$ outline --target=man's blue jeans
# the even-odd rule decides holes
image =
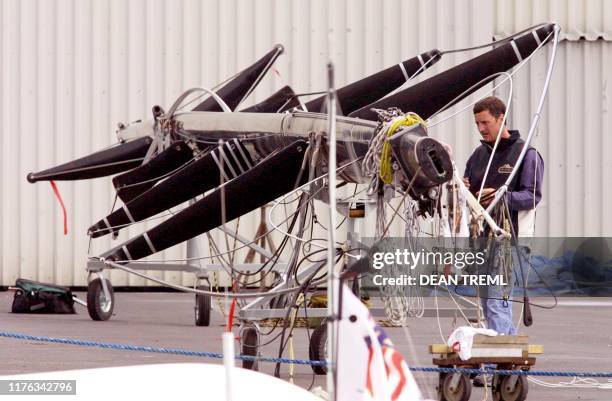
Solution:
[[[509,335],[515,335],[517,332],[516,328],[513,322],[512,303],[501,300],[484,298],[481,300],[487,328],[495,330],[500,334]]]
[[[517,330],[514,324],[512,308],[513,307],[512,294],[517,271],[521,268],[519,262],[519,252],[521,252],[523,270],[526,271],[526,260],[522,251],[517,251],[516,247],[511,247],[511,259],[512,269],[504,268],[502,260],[504,256],[504,251],[503,247],[496,248],[496,256],[490,266],[489,274],[493,276],[498,275],[505,275],[507,284],[502,286],[492,285],[488,286],[481,300],[486,324],[488,329],[492,329],[503,335],[513,335],[517,334]],[[504,300],[504,296],[508,297],[507,301]]]

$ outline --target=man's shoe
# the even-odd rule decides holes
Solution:
[[[487,375],[479,374],[473,378],[472,383],[474,387],[484,387],[486,382],[487,387],[491,387],[492,383],[491,375]]]

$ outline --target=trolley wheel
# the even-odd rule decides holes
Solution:
[[[493,398],[496,401],[522,401],[526,400],[528,392],[528,381],[526,376],[519,376],[512,386],[511,376],[503,376],[498,380],[498,384],[492,388]]]
[[[440,401],[468,401],[471,395],[472,385],[469,375],[465,374],[460,374],[459,380],[457,382],[456,386],[453,386],[453,378],[456,373],[447,373],[440,375],[439,389]]]
[[[257,330],[254,328],[247,328],[242,332],[241,339],[241,349],[242,355],[253,356],[257,356],[258,354],[259,343]],[[258,371],[258,361],[242,360],[242,367],[245,369],[249,369],[254,371]]]
[[[196,326],[210,326],[211,306],[211,295],[197,294],[195,296],[195,306],[194,310],[195,316],[195,322]],[[198,286],[197,289],[202,290],[209,290],[209,286]]]
[[[92,320],[99,321],[105,321],[110,319],[112,315],[114,307],[114,293],[113,288],[109,280],[104,278],[111,299],[106,298],[103,288],[102,283],[100,278],[96,278],[89,283],[87,293],[87,306],[88,312]]]
[[[327,325],[324,321],[324,323],[317,327],[312,333],[309,344],[309,359],[312,361],[326,361],[327,341]],[[324,375],[328,372],[326,366],[316,365],[311,365],[313,372],[318,375]]]

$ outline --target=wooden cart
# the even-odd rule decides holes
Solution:
[[[529,370],[531,366],[535,365],[536,360],[535,355],[543,354],[543,345],[528,344],[528,336],[493,336],[476,335],[474,339],[471,358],[463,361],[455,351],[445,344],[434,344],[429,347],[430,353],[435,355],[433,359],[433,364],[439,367],[452,368],[467,368],[478,369],[483,364],[496,364],[499,370]],[[494,401],[526,401],[528,390],[528,384],[527,377],[523,375],[503,375],[494,374],[491,389]],[[438,397],[440,401],[468,401],[471,395],[472,383],[470,374],[462,373],[439,373]]]

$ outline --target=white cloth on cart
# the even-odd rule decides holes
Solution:
[[[447,345],[456,352],[462,360],[467,360],[471,358],[472,354],[472,349],[474,336],[478,334],[490,336],[497,336],[498,334],[495,330],[480,328],[476,328],[468,326],[463,326],[456,329],[450,336],[447,341]]]

